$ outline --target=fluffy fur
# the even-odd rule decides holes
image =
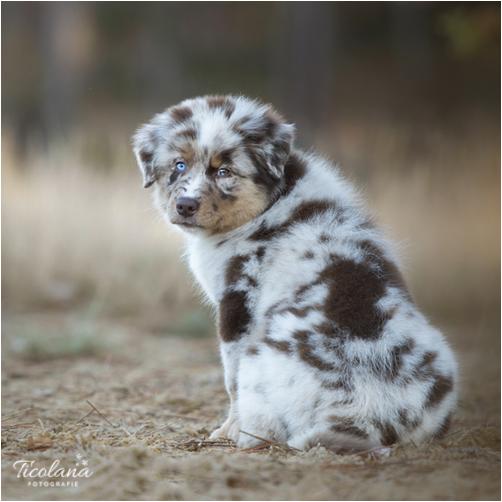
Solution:
[[[271,107],[242,97],[208,96],[184,101],[160,114],[138,130],[134,138],[134,150],[147,187],[153,185],[155,204],[168,221],[186,233],[190,267],[206,294],[218,310],[218,327],[226,385],[231,404],[228,419],[211,437],[230,437],[240,446],[250,446],[260,442],[240,430],[305,450],[319,443],[335,451],[361,450],[408,441],[419,442],[446,432],[455,406],[457,381],[455,360],[441,333],[430,325],[416,308],[401,277],[392,248],[360,206],[356,193],[331,164],[316,156],[292,149],[294,126],[287,124]],[[183,209],[183,200],[193,204],[189,211]]]

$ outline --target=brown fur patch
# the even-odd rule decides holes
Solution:
[[[237,255],[232,258],[226,270],[225,275],[225,283],[227,287],[233,285],[239,281],[244,275],[243,269],[245,264],[250,260],[250,255]]]
[[[271,161],[272,165],[284,165],[288,158],[291,147],[291,143],[290,143],[289,139],[276,139],[274,143],[272,152],[271,157]]]
[[[262,246],[258,247],[255,253],[256,256],[259,261],[263,261],[262,260],[266,252],[266,248],[265,246]]]
[[[389,423],[375,422],[375,425],[379,430],[381,434],[381,441],[384,446],[389,446],[394,444],[398,442],[399,437],[395,428]]]
[[[408,339],[403,344],[395,346],[390,353],[390,361],[386,364],[382,364],[381,367],[373,367],[378,376],[382,377],[387,380],[392,380],[397,377],[404,363],[404,356],[405,356],[411,353],[416,343],[412,339]]]
[[[372,221],[371,217],[366,217],[365,221],[364,221],[358,225],[357,226],[358,229],[367,229],[372,230],[376,228],[376,226],[374,222]]]
[[[299,288],[298,289],[295,293],[295,298],[298,299],[307,291],[311,288],[315,286],[323,283],[323,279],[322,277],[318,277],[317,279],[310,283],[304,285]]]
[[[330,382],[325,382],[327,381],[322,382],[322,387],[327,389],[330,390],[346,390],[346,387],[343,381],[339,380],[338,381]]]
[[[435,439],[440,439],[444,437],[449,430],[451,426],[453,416],[453,412],[450,412],[446,417],[441,425],[434,435]]]
[[[385,292],[386,280],[378,275],[374,270],[363,264],[357,263],[351,260],[339,259],[324,269],[319,276],[321,282],[329,284],[329,292],[324,305],[324,312],[328,320],[337,325],[340,330],[347,330],[350,336],[365,339],[375,339],[380,336],[384,323],[382,317],[377,311],[375,305]],[[334,330],[331,336],[336,335]]]
[[[248,238],[253,241],[267,241],[273,238],[280,236],[289,230],[294,224],[306,222],[317,215],[325,211],[335,208],[336,206],[333,201],[321,201],[315,200],[302,204],[296,208],[288,219],[282,225],[269,227],[262,223],[258,230],[257,230]]]
[[[245,122],[242,127],[238,131],[241,135],[243,143],[248,147],[251,148],[258,146],[264,142],[268,136],[266,128],[266,124],[263,124],[264,127],[262,129],[258,130],[254,128],[250,129],[246,129]]]
[[[232,162],[232,158],[235,153],[235,149],[231,148],[228,148],[220,152],[219,156],[222,163],[223,164],[231,164]]]
[[[297,346],[296,344],[297,353],[301,360],[302,360],[308,364],[312,367],[321,371],[332,371],[336,368],[332,364],[324,361],[314,353],[314,349],[309,343],[309,337],[311,333],[307,331],[295,331],[292,336],[297,342]]]
[[[368,434],[363,430],[356,426],[351,420],[333,415],[328,417],[328,421],[334,424],[330,427],[333,431],[352,435],[358,437],[363,438],[367,438]]]
[[[262,213],[266,205],[267,197],[260,189],[249,180],[242,180],[242,185],[239,189],[239,195],[228,197],[228,202],[233,205],[228,204],[224,207],[220,207],[220,214],[224,216],[219,231],[229,231],[255,218]]]
[[[396,306],[394,307],[393,307],[385,313],[386,318],[389,320],[393,318],[397,312],[398,311],[398,307]]]
[[[245,125],[247,121],[240,124],[236,127],[236,131],[241,135],[244,143],[251,147],[262,144],[266,139],[271,140],[272,144],[282,143],[279,138],[273,138],[279,123],[283,122],[280,116],[271,110],[266,110],[261,118],[260,129],[255,128],[247,129]]]
[[[184,160],[189,164],[194,164],[196,160],[200,158],[200,151],[198,147],[197,148],[197,143],[193,143],[184,141],[179,145],[177,146],[177,150]]]
[[[420,418],[411,420],[408,415],[408,410],[403,409],[398,412],[399,417],[398,419],[400,424],[404,426],[407,430],[412,430],[419,426],[422,421],[422,419]]]
[[[301,308],[290,306],[291,307],[286,307],[278,311],[274,312],[274,314],[278,314],[291,313],[296,317],[301,318],[305,318],[308,314],[310,311],[314,309],[314,307],[310,306],[305,307]]]
[[[239,133],[242,126],[248,122],[253,118],[249,116],[245,116],[235,122],[234,127],[234,131],[238,133]]]
[[[148,188],[153,185],[153,183],[157,180],[157,176],[154,172],[153,163],[153,153],[142,150],[139,153],[140,160],[143,166],[144,171],[145,175],[145,183],[144,188]]]
[[[289,354],[292,352],[291,342],[287,341],[277,341],[272,339],[268,337],[267,336],[264,340],[265,343],[271,347],[272,347],[277,350],[284,353]]]
[[[232,163],[232,156],[235,152],[235,149],[226,149],[226,150],[212,154],[210,161],[210,166],[215,174],[220,167],[224,165],[228,165]]]
[[[152,162],[153,158],[153,153],[144,151],[142,149],[139,154],[140,159],[143,164],[149,164]]]
[[[197,138],[197,132],[196,130],[191,128],[187,128],[176,133],[176,137],[183,139],[196,140]]]
[[[193,112],[192,111],[189,107],[185,106],[177,106],[170,109],[170,113],[175,122],[180,123],[184,122],[188,120],[193,116]]]
[[[227,291],[224,296],[219,305],[218,326],[218,332],[223,342],[231,342],[240,339],[247,331],[251,322],[251,314],[247,306],[247,302],[246,293],[242,291]]]
[[[382,275],[386,278],[390,285],[392,285],[402,290],[408,298],[411,298],[404,280],[397,266],[392,262],[385,258],[384,254],[380,248],[374,243],[368,240],[360,242],[360,247],[366,254],[370,263],[377,265],[380,269]]]
[[[297,223],[309,221],[316,216],[330,210],[337,209],[337,204],[333,201],[314,200],[302,204],[296,208],[292,213],[289,219],[285,222],[284,226],[290,226]]]
[[[267,161],[263,154],[258,150],[247,144],[246,149],[247,154],[257,171],[252,176],[253,181],[257,184],[264,187],[270,195],[280,184],[280,179],[271,172],[267,165]]]
[[[209,108],[216,109],[220,109],[224,112],[227,119],[230,118],[235,109],[235,104],[228,97],[220,95],[210,96],[206,98]]]
[[[432,376],[435,375],[433,364],[439,354],[436,352],[428,351],[423,354],[422,359],[416,366],[413,370],[409,378],[406,379],[407,384],[415,379],[417,379],[422,381],[427,380]]]
[[[307,168],[305,163],[296,152],[292,152],[289,157],[287,162],[285,166],[284,175],[284,182],[283,186],[281,190],[281,197],[287,196],[294,188],[299,180],[303,178],[306,174]]]
[[[249,240],[254,241],[268,241],[276,237],[281,235],[288,230],[287,228],[274,226],[275,227],[269,227],[263,222],[258,229],[254,233],[249,236]]]
[[[428,408],[433,407],[441,403],[445,396],[453,390],[453,381],[452,377],[441,375],[437,375],[434,383],[432,387],[429,392],[425,406]]]

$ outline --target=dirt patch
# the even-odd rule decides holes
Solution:
[[[100,330],[107,343],[93,345],[91,351],[40,355],[20,352],[9,334],[21,331],[25,322],[47,324],[46,317],[4,316],[2,384],[2,500],[365,500],[500,500],[500,370],[498,354],[492,344],[496,333],[488,331],[483,338],[470,341],[470,330],[452,328],[450,332],[461,364],[462,388],[460,404],[448,437],[420,445],[397,445],[375,455],[335,455],[323,448],[298,453],[276,444],[248,451],[238,448],[230,441],[209,441],[209,433],[222,422],[228,405],[215,339],[193,339],[174,336],[161,337],[123,324],[100,322]],[[58,459],[60,469],[85,469],[91,476],[64,480],[78,482],[78,486],[50,486],[51,478],[19,478],[13,464],[20,460],[34,462],[33,467],[48,469]],[[39,481],[49,481],[49,486],[27,485]]]

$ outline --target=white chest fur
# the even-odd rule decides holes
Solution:
[[[210,239],[200,238],[196,236],[191,236],[187,242],[187,248],[188,260],[190,268],[195,277],[210,301],[216,306],[223,293],[224,287],[224,281],[223,279],[225,271],[227,257],[221,252]]]

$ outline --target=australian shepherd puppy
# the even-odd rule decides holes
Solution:
[[[261,441],[253,436],[273,440],[304,450],[319,444],[338,452],[367,450],[373,447],[442,436],[448,428],[456,401],[457,374],[455,360],[441,333],[416,309],[401,275],[391,246],[361,207],[358,196],[333,165],[320,157],[293,149],[294,126],[286,123],[272,107],[243,97],[209,96],[187,100],[157,115],[134,135],[134,150],[147,187],[153,186],[155,205],[168,222],[185,233],[190,267],[208,297],[218,310],[218,330],[227,391],[230,397],[229,417],[211,436],[233,438],[239,446],[253,446]]]

